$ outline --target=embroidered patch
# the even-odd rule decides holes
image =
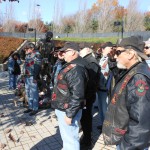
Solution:
[[[58,80],[62,80],[63,76],[62,74],[59,74],[57,77]]]
[[[67,109],[69,106],[69,104],[67,103],[64,104],[64,109]]]
[[[122,135],[124,135],[125,134],[127,130],[119,129],[120,128],[115,128],[115,131],[121,134]]]
[[[150,89],[149,88],[146,82],[142,80],[138,80],[135,84],[135,85],[137,89],[136,90],[136,94],[140,96],[144,96],[146,94],[146,90]]]
[[[105,120],[104,121],[103,125],[107,127],[111,125],[111,123],[109,121]]]
[[[115,105],[117,100],[117,94],[115,93],[111,101],[111,103]]]
[[[62,89],[66,90],[67,89],[67,85],[64,84],[60,84],[59,82],[58,86],[61,90]]]
[[[56,94],[54,92],[52,95],[52,101],[56,99]]]

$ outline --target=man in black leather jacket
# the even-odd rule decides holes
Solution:
[[[81,118],[83,105],[84,105],[85,97],[85,93],[87,85],[88,77],[88,73],[85,67],[86,66],[86,62],[80,57],[78,51],[80,46],[76,43],[68,42],[66,42],[63,48],[59,50],[64,54],[62,54],[64,58],[64,59],[67,63],[63,66],[59,73],[57,77],[57,82],[54,86],[53,92],[52,95],[52,101],[51,103],[53,108],[55,108],[55,112],[58,119],[58,122],[61,135],[63,142],[63,149],[66,150],[80,150],[79,137],[79,123]]]
[[[80,46],[80,56],[84,58],[87,62],[88,64],[87,68],[88,68],[89,77],[89,81],[87,85],[86,96],[86,106],[83,110],[82,114],[81,123],[83,134],[83,135],[80,142],[82,148],[87,148],[91,146],[91,141],[92,123],[92,107],[94,102],[96,98],[96,92],[98,87],[100,76],[100,67],[95,57],[94,56],[93,51],[90,47],[88,43],[82,43],[78,46]]]
[[[148,66],[144,61],[147,57],[142,51],[142,44],[144,48],[144,43],[136,37],[135,36],[129,37],[122,40],[118,46],[116,51],[115,56],[117,63],[117,67],[121,69],[128,69],[117,82],[112,93],[111,97],[111,101],[108,108],[103,126],[103,135],[105,144],[110,145],[117,145],[117,150],[142,150],[146,148],[150,145],[150,120],[149,122],[150,114],[150,89],[149,91],[150,85],[150,71]]]

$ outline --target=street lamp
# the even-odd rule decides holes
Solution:
[[[121,28],[122,38],[123,40],[123,34],[124,30],[123,19],[122,21],[118,21],[114,22],[114,26],[120,26],[121,24]]]
[[[28,31],[34,31],[35,35],[35,47],[36,45],[36,28],[28,28]]]

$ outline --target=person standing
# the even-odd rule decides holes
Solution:
[[[62,68],[59,73],[57,77],[57,81],[54,87],[52,95],[52,99],[51,106],[55,109],[55,113],[58,119],[58,121],[61,137],[63,141],[63,150],[80,150],[79,135],[79,124],[82,114],[82,109],[84,104],[85,98],[85,93],[87,85],[88,78],[88,74],[86,69],[85,68],[85,61],[80,57],[78,51],[80,46],[76,43],[70,42],[66,42],[63,48],[59,50],[62,54],[66,63]]]
[[[108,42],[106,43],[101,46],[102,50],[102,58],[100,60],[99,64],[101,68],[100,84],[99,89],[97,93],[98,93],[98,105],[100,120],[100,124],[97,128],[101,131],[100,132],[102,131],[102,127],[105,116],[105,113],[107,109],[108,103],[108,90],[107,85],[109,74],[109,68],[108,61],[109,57],[108,56],[109,54],[112,50],[113,44],[110,42]]]
[[[51,78],[52,86],[53,87],[57,82],[57,78],[58,74],[62,67],[65,63],[64,59],[62,53],[63,55],[63,53],[57,50],[57,51],[54,52],[54,57],[58,57],[57,58],[56,62],[53,67],[52,78],[51,76],[52,80]]]
[[[150,89],[149,91],[150,85],[150,73],[149,68],[146,62],[147,56],[143,52],[144,42],[135,36],[124,38],[118,45],[115,54],[115,58],[117,62],[117,67],[120,69],[127,69],[122,76],[117,82],[112,93],[111,97],[111,101],[109,105],[106,113],[102,132],[104,139],[105,144],[110,145],[117,145],[117,150],[138,150],[136,149],[142,150],[147,149],[150,144],[150,122],[148,118],[150,118]]]
[[[145,42],[144,52],[149,58],[150,56],[150,40],[146,41]]]
[[[38,105],[39,99],[38,88],[37,81],[38,77],[41,67],[41,56],[39,52],[37,51],[35,51],[35,45],[32,43],[28,43],[28,44],[25,49],[26,53],[26,55],[24,67],[25,83],[25,88],[26,94],[28,101],[28,109],[23,113],[28,113],[30,112],[29,116],[35,115],[38,111]]]
[[[91,143],[92,139],[91,140],[92,126],[92,113],[93,103],[94,103],[96,98],[96,94],[98,87],[100,76],[100,67],[96,59],[93,55],[93,51],[90,47],[88,43],[82,43],[78,46],[80,46],[80,50],[79,52],[80,56],[86,60],[88,64],[87,66],[88,70],[89,78],[88,84],[86,90],[86,100],[85,109],[84,107],[81,120],[82,132],[83,130],[83,135],[80,142],[81,146],[81,148],[87,148],[91,147]]]
[[[147,41],[145,41],[144,53],[148,56],[148,59],[146,61],[150,68],[150,40]]]
[[[9,89],[12,90],[16,89],[17,78],[19,74],[20,76],[21,71],[20,67],[21,63],[21,61],[18,53],[14,53],[13,55],[12,53],[12,57],[11,55],[8,61],[8,65],[9,79]]]

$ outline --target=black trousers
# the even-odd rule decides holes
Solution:
[[[91,138],[92,126],[92,112],[93,102],[95,101],[96,95],[93,96],[89,98],[91,99],[87,99],[86,109],[83,109],[82,111],[81,124],[83,132],[83,138],[86,142],[87,143],[91,142]]]

